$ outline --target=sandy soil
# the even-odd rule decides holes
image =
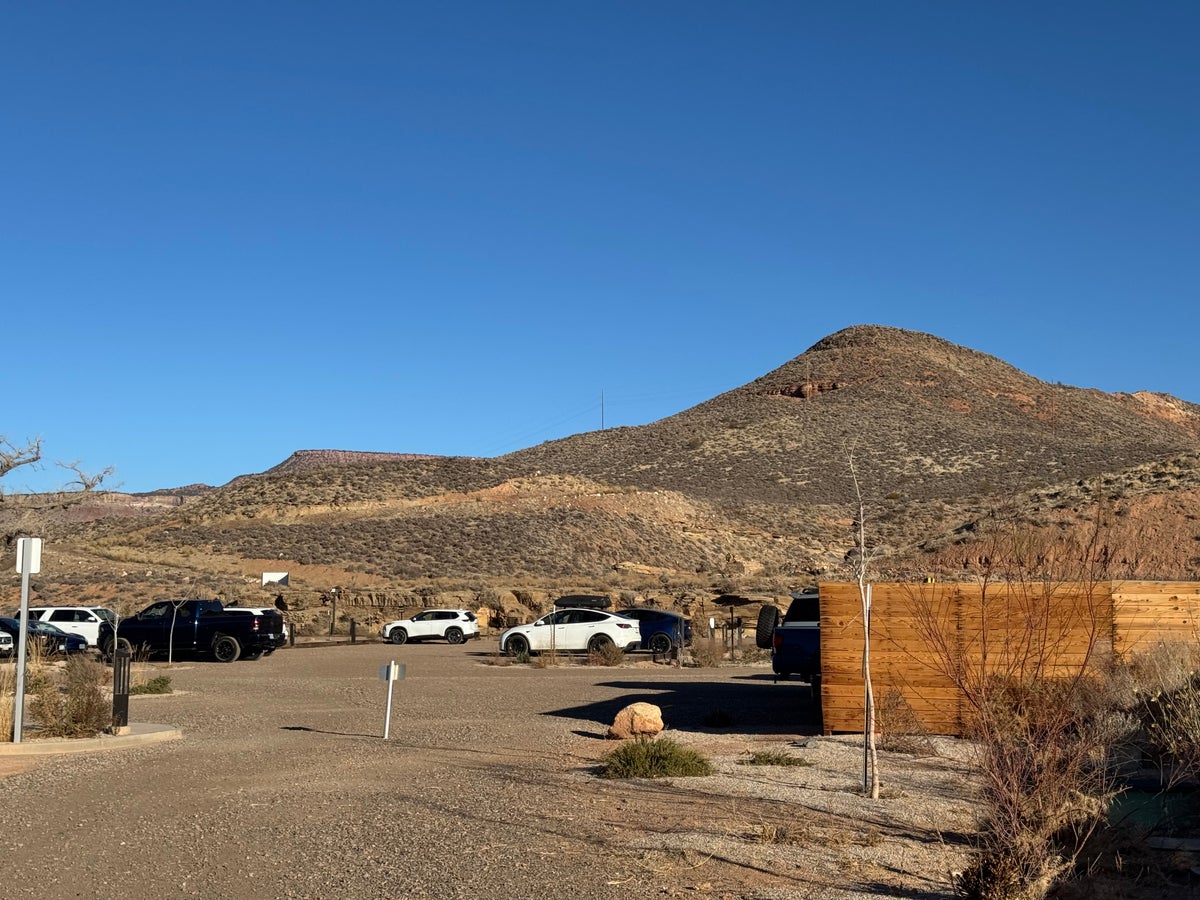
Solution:
[[[971,819],[968,770],[949,741],[933,756],[883,754],[884,800],[861,797],[862,740],[820,737],[807,684],[774,683],[763,665],[687,670],[642,662],[617,668],[500,666],[486,640],[465,646],[368,644],[283,650],[266,659],[229,665],[191,661],[170,670],[177,695],[131,699],[133,720],[181,726],[183,741],[102,753],[1,762],[0,842],[5,851],[8,897],[520,898],[621,898],[683,895],[742,898],[949,897],[951,871],[962,866]],[[709,754],[719,771],[712,777],[633,782],[598,779],[594,767],[613,744],[602,736],[618,709],[638,699],[660,705],[671,736]],[[392,659],[407,664],[407,678],[396,685],[390,741],[382,740],[386,691],[377,669]],[[747,750],[782,749],[811,763],[806,767],[746,766]],[[707,727],[716,714],[733,720],[729,728]]]

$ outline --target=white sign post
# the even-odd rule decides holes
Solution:
[[[13,743],[20,743],[22,738],[25,683],[25,664],[27,648],[27,639],[29,596],[29,575],[40,572],[40,564],[42,545],[42,538],[19,538],[17,544],[16,570],[22,576],[16,673],[16,686],[14,702],[13,731]]]
[[[384,732],[383,736],[384,740],[389,739],[392,701],[394,684],[397,680],[404,680],[406,673],[406,664],[397,664],[394,660],[387,665],[380,667],[379,672],[380,679],[386,681],[388,685]]]

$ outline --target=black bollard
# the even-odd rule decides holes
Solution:
[[[356,622],[352,617],[349,624],[350,630],[350,640],[351,644],[356,643]]]
[[[113,730],[127,727],[129,722],[129,696],[131,672],[131,655],[127,647],[121,646],[115,651],[113,659],[113,705],[112,724]]]

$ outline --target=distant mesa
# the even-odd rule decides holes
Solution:
[[[336,450],[327,449],[323,450],[305,450],[297,451],[281,463],[262,473],[268,474],[329,466],[338,466],[387,462],[423,460],[441,458],[436,455],[422,454]]]

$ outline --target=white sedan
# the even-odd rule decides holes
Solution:
[[[435,609],[424,611],[408,619],[394,621],[384,625],[381,632],[383,639],[394,644],[403,644],[410,641],[418,641],[428,639],[443,639],[452,644],[460,644],[469,638],[479,637],[479,627],[475,615],[466,609]]]
[[[513,627],[502,633],[499,639],[499,652],[516,656],[553,649],[557,651],[585,651],[602,652],[608,645],[615,645],[623,650],[635,649],[640,641],[640,631],[637,623],[619,615],[592,609],[568,608],[550,613],[530,624]]]

